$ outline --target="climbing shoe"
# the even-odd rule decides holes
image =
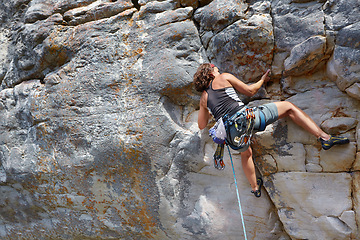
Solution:
[[[263,184],[263,180],[261,178],[257,178],[257,180],[258,190],[254,191],[252,189],[251,194],[252,192],[255,196],[256,197],[258,198],[261,197],[261,188]]]
[[[332,146],[337,145],[346,144],[350,142],[348,138],[342,137],[330,136],[330,139],[328,140],[323,140],[321,137],[320,140],[321,144],[323,149],[326,150],[330,149]]]

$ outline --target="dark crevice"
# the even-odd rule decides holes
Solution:
[[[199,1],[199,7],[203,7],[211,3],[213,1],[211,0],[201,0],[203,1]]]
[[[41,79],[40,77],[40,82],[41,84],[45,84],[44,77],[42,77]]]
[[[140,10],[140,3],[139,5],[138,0],[131,0],[134,6],[137,10]]]

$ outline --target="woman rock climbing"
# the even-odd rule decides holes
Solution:
[[[269,80],[270,69],[262,76],[260,80],[252,84],[246,84],[231,74],[227,73],[220,73],[218,68],[212,64],[206,63],[200,65],[194,76],[193,82],[197,91],[202,93],[200,100],[200,108],[198,116],[198,125],[200,129],[205,129],[212,114],[217,121],[223,120],[226,127],[226,120],[239,113],[245,109],[249,109],[239,98],[236,91],[247,96],[252,96],[257,93],[261,86]],[[254,120],[252,126],[254,130],[260,131],[264,130],[266,126],[274,122],[279,119],[286,117],[290,117],[296,124],[300,126],[320,140],[323,149],[328,150],[333,146],[339,144],[344,144],[349,143],[349,139],[342,137],[338,137],[332,136],[324,132],[306,113],[290,102],[286,101],[280,101],[267,104],[257,107],[250,115]],[[256,197],[260,197],[261,193],[260,188],[262,183],[261,179],[257,181],[255,171],[252,155],[252,150],[250,146],[247,146],[241,150],[241,158],[243,170],[247,178],[251,185],[252,191]]]

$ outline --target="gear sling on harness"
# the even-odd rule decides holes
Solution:
[[[218,120],[216,124],[209,130],[209,133],[215,143],[218,144],[216,151],[214,155],[214,167],[221,170],[225,168],[223,161],[224,144],[226,144],[233,149],[241,152],[246,151],[250,144],[253,131],[255,123],[255,116],[254,112],[258,111],[259,115],[259,127],[255,130],[260,131],[265,130],[266,126],[265,116],[263,112],[259,109],[259,111],[255,108],[250,108],[246,106],[234,114],[230,116],[226,115]]]
[[[242,152],[248,149],[251,142],[252,133],[254,128],[255,120],[254,108],[245,107],[231,116],[226,115],[218,120],[221,121],[220,124],[217,122],[213,128],[209,130],[210,136],[213,138],[214,142],[218,144],[216,151],[214,155],[214,167],[222,171],[225,167],[223,160],[224,148],[224,144],[228,145],[227,146],[231,162],[233,173],[237,196],[239,207],[240,214],[242,222],[244,234],[244,239],[247,240],[245,225],[241,205],[239,192],[233,163],[229,146],[233,149]],[[265,117],[261,110],[259,111],[260,121],[260,125],[259,130],[262,131],[266,128]],[[222,121],[225,128],[226,135],[225,139],[222,138],[224,134],[220,134],[221,136],[216,136],[216,132],[223,132],[223,129],[218,130],[217,127],[221,125]]]
[[[239,150],[241,152],[245,151],[249,147],[252,134],[254,127],[255,120],[255,116],[254,112],[252,108],[245,107],[231,116],[226,115],[223,117],[226,133],[225,143],[235,150]]]

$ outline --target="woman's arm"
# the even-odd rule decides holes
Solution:
[[[245,95],[250,97],[257,93],[257,92],[263,84],[264,83],[266,82],[271,78],[268,76],[270,72],[270,68],[261,78],[259,81],[253,84],[248,85],[244,83],[240,80],[231,74],[227,73],[225,73],[223,74],[227,81],[239,92]]]
[[[210,114],[207,108],[207,98],[208,96],[206,92],[204,91],[201,97],[200,102],[200,109],[198,115],[198,125],[200,129],[204,129],[207,125],[210,118]]]

